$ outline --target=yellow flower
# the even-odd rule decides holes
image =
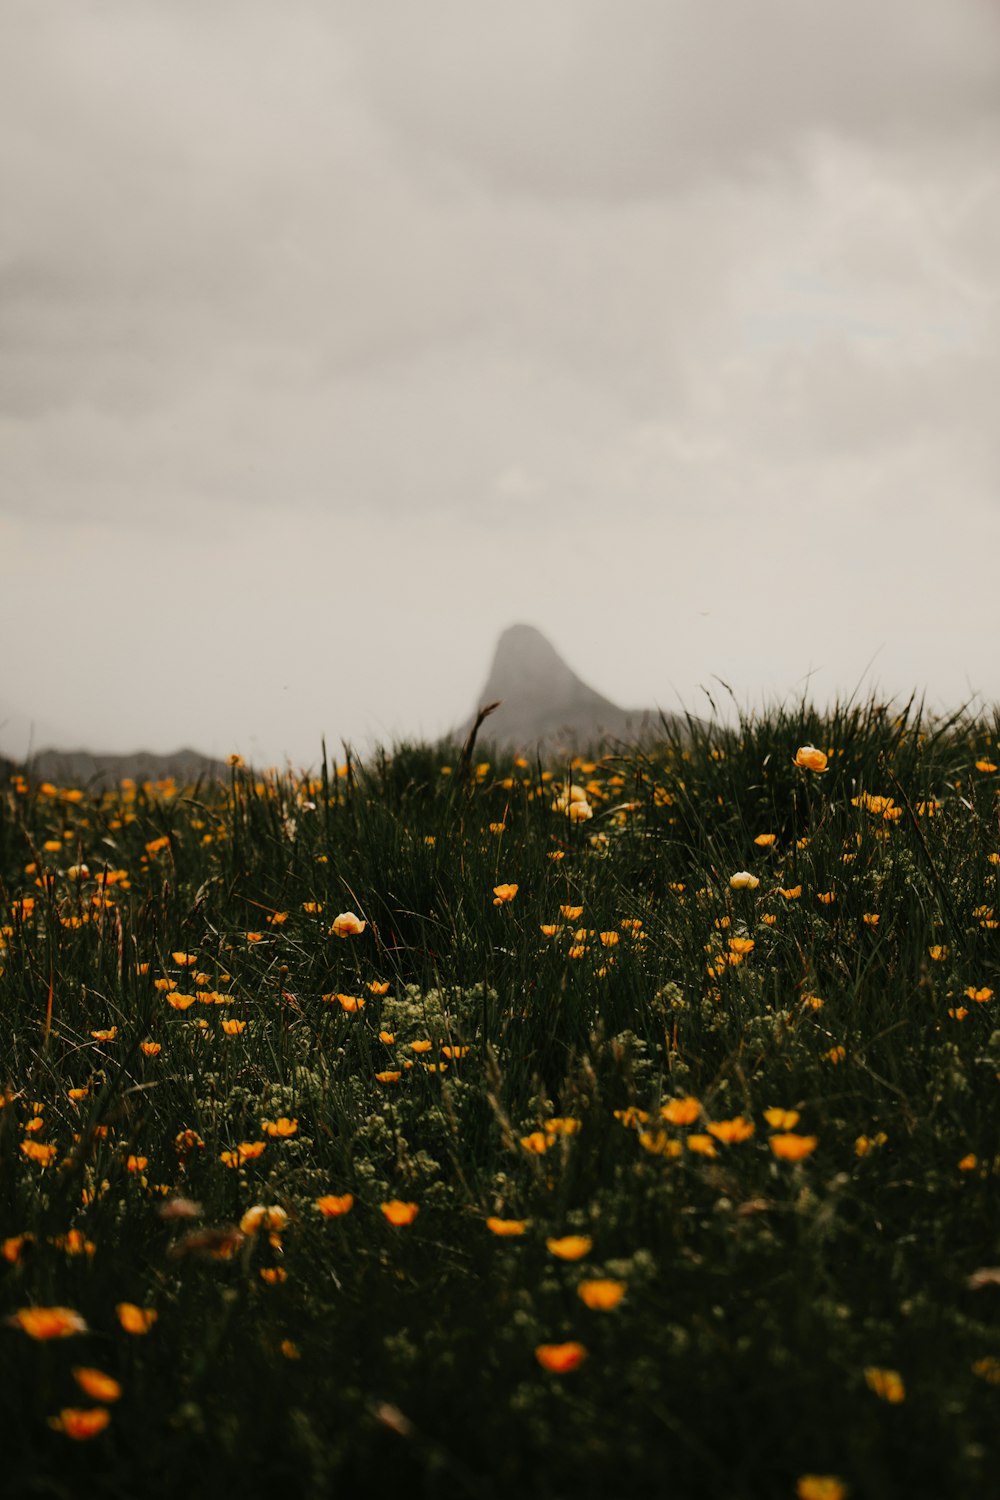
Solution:
[[[898,1371],[873,1367],[867,1367],[864,1372],[866,1384],[876,1395],[890,1403],[897,1404],[903,1401],[905,1397],[904,1384]]]
[[[798,1162],[813,1152],[818,1144],[818,1137],[787,1132],[774,1135],[769,1138],[769,1146],[777,1159]]]
[[[332,925],[331,932],[335,935],[342,938],[355,935],[360,935],[365,929],[367,922],[357,917],[353,911],[347,911],[337,916]]]
[[[121,1326],[127,1333],[138,1336],[147,1334],[150,1329],[157,1319],[158,1315],[155,1309],[146,1308],[127,1302],[123,1302],[116,1305],[116,1312]]]
[[[419,1204],[397,1200],[391,1200],[380,1205],[380,1210],[389,1223],[397,1227],[409,1225],[413,1222],[419,1212]]]
[[[560,905],[560,914],[567,920],[571,921],[576,920],[582,915],[583,909],[583,905]]]
[[[49,1417],[49,1426],[76,1441],[84,1441],[95,1437],[109,1425],[110,1413],[104,1405],[91,1408],[63,1408],[56,1417]]]
[[[178,992],[174,992],[167,995],[167,1002],[173,1008],[183,1011],[187,1009],[196,1002],[197,997],[192,994],[185,994]]]
[[[514,900],[519,888],[515,882],[514,884],[502,884],[493,888],[494,894],[494,899],[493,903],[496,907]]]
[[[82,1316],[70,1308],[58,1307],[31,1307],[20,1309],[8,1320],[12,1325],[20,1327],[32,1339],[43,1341],[88,1332],[88,1327]]]
[[[675,1125],[688,1125],[693,1123],[701,1113],[701,1104],[695,1096],[687,1096],[683,1098],[673,1099],[660,1107],[660,1114],[662,1118]]]
[[[221,1024],[223,1033],[229,1036],[233,1036],[241,1034],[247,1025],[246,1021],[232,1018],[227,1019],[223,1019]]]
[[[72,1371],[74,1380],[87,1396],[98,1402],[113,1402],[119,1399],[123,1389],[117,1380],[96,1368],[90,1367],[74,1367]]]
[[[577,1294],[588,1308],[595,1310],[613,1310],[626,1294],[627,1286],[625,1282],[612,1279],[594,1279],[581,1281],[577,1288]]]
[[[819,773],[825,772],[828,768],[828,757],[826,753],[810,745],[799,747],[796,753],[794,762],[796,766]]]
[[[581,1259],[589,1253],[592,1247],[592,1238],[584,1235],[568,1235],[557,1238],[546,1238],[546,1245],[551,1254],[562,1260],[573,1261]]]
[[[536,1359],[541,1366],[548,1371],[559,1374],[570,1372],[578,1367],[588,1355],[584,1345],[574,1341],[558,1344],[541,1344],[535,1348]]]
[[[730,877],[729,884],[732,889],[737,890],[742,890],[744,889],[753,890],[758,888],[760,884],[759,878],[746,871],[739,871]]]
[[[506,1219],[491,1216],[486,1218],[485,1223],[490,1232],[499,1237],[516,1237],[524,1234],[527,1226],[527,1220]]]
[[[800,883],[799,885],[789,888],[779,888],[778,894],[787,900],[791,900],[800,899],[802,892],[802,887]]]
[[[767,848],[773,847],[777,840],[777,835],[773,833],[764,833],[755,837],[754,842],[756,846]]]
[[[827,905],[833,904],[836,899],[836,893],[832,891],[817,893],[817,898],[822,904]]]

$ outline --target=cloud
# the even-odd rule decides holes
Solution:
[[[516,617],[537,621],[608,696],[640,704],[675,678],[685,691],[714,669],[748,684],[794,680],[816,662],[859,670],[880,642],[892,671],[996,683],[972,622],[995,529],[1000,462],[991,400],[1000,382],[1000,58],[996,8],[977,0],[703,5],[690,0],[515,0],[500,9],[454,3],[289,4],[15,3],[0,15],[0,166],[9,210],[0,222],[0,572],[5,633],[34,618],[33,650],[5,685],[43,718],[165,744],[185,738],[224,753],[241,733],[311,755],[324,655],[290,668],[302,644],[364,637],[364,653],[340,649],[330,729],[441,727],[464,716],[499,629]],[[932,555],[937,593],[968,610],[961,642],[917,586]],[[79,608],[102,628],[85,680],[67,649]],[[225,660],[210,682],[191,689],[190,661]],[[806,643],[787,634],[804,608],[812,617]]]

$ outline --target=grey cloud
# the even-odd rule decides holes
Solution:
[[[1000,53],[1000,16],[987,0],[958,0],[944,8],[934,0],[847,0],[835,6],[810,0],[765,0],[722,7],[697,0],[552,0],[522,0],[491,11],[456,0],[437,0],[412,8],[376,1],[342,13],[380,116],[393,121],[406,141],[485,179],[494,190],[517,194],[615,199],[674,191],[713,175],[767,175],[803,135],[830,130],[869,139],[939,136],[998,110],[996,79]]]

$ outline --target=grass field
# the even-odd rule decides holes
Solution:
[[[10,778],[0,797],[0,1492],[11,1497],[267,1496],[671,1497],[675,1500],[882,1500],[1000,1495],[1000,1021],[1000,724],[876,705],[775,710],[618,758],[546,765],[409,746],[308,779],[233,766],[230,783],[181,789],[168,783],[97,793]]]

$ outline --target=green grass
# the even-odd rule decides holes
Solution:
[[[16,1497],[318,1496],[618,1497],[641,1491],[692,1500],[1000,1494],[1000,1280],[973,1274],[1000,1265],[1000,926],[1000,723],[868,705],[773,710],[727,729],[693,724],[688,738],[582,765],[464,764],[459,749],[408,746],[307,779],[234,769],[229,785],[124,787],[112,795],[34,785],[14,774],[0,797],[0,1241],[0,1449],[4,1493]],[[71,1372],[96,1367],[122,1386],[105,1428],[85,1441],[51,1425],[66,1408],[95,1408]],[[15,1318],[25,1308],[70,1307],[89,1331],[37,1340]],[[575,1369],[544,1369],[536,1350],[564,1343],[586,1351]],[[577,1288],[596,1280],[625,1288],[613,1309],[587,1307]],[[115,1309],[127,1302],[157,1313],[147,1334],[125,1332]],[[557,804],[572,783],[586,790],[593,817],[572,822]],[[238,1227],[253,1205],[278,1208],[277,1229]],[[381,1210],[392,1199],[418,1205],[413,1222],[394,1227]],[[824,773],[794,764],[806,743],[830,752]],[[560,1259],[547,1240],[582,1236],[582,1258]],[[334,918],[350,910],[366,923],[359,935],[335,935]],[[350,1211],[325,1218],[316,1200],[350,1194]],[[197,1218],[164,1217],[179,1197],[199,1205]],[[801,1142],[798,1161],[777,1156],[772,1137]],[[521,1235],[492,1233],[488,1218],[524,1221]],[[694,1098],[688,1125],[669,1101]]]

